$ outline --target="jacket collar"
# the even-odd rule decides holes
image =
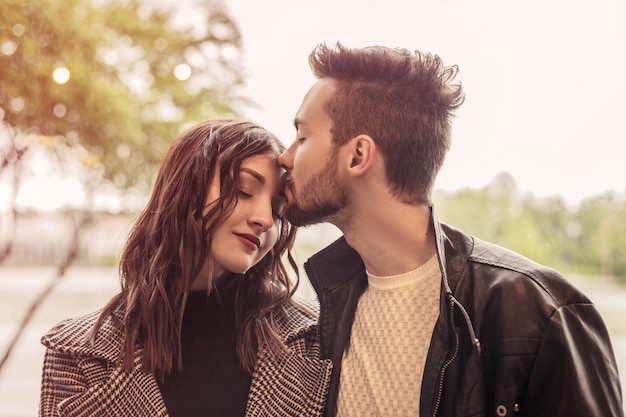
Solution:
[[[365,275],[365,266],[359,255],[347,242],[343,235],[340,238],[314,255],[306,261],[304,265],[309,279],[318,294],[327,291],[332,291],[350,282],[359,275]]]

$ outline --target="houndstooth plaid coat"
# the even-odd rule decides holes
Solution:
[[[93,346],[82,342],[84,336],[92,327],[98,315],[97,311],[87,316],[63,321],[54,327],[41,339],[46,348],[43,369],[39,415],[43,417],[52,416],[167,416],[168,414],[154,375],[141,371],[142,350],[135,351],[134,366],[131,372],[125,372],[115,364],[121,347],[122,331],[112,320],[106,320]],[[245,417],[276,416],[319,416],[323,414],[332,366],[330,360],[320,360],[316,319],[299,307],[288,305],[287,314],[278,317],[279,333],[290,351],[279,358],[260,348],[256,368],[252,378]]]

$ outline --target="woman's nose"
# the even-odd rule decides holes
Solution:
[[[250,222],[256,225],[263,231],[270,229],[274,224],[274,220],[272,207],[271,203],[269,204],[264,203],[256,206],[250,217]]]

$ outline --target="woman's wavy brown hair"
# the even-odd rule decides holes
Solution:
[[[121,256],[120,269],[121,291],[104,308],[90,337],[93,342],[99,328],[108,316],[120,321],[123,327],[124,339],[119,359],[125,370],[132,367],[135,352],[142,346],[145,369],[154,373],[160,379],[182,365],[180,337],[183,315],[191,283],[203,266],[211,246],[213,233],[220,224],[231,215],[237,203],[237,192],[242,162],[248,158],[269,152],[277,155],[284,150],[283,144],[270,132],[251,122],[228,120],[209,120],[195,126],[178,136],[170,146],[159,170],[150,200],[133,227]],[[290,252],[295,238],[295,229],[285,220],[280,220],[278,240],[272,250],[257,264],[244,274],[236,277],[236,314],[237,352],[241,365],[250,372],[255,368],[257,346],[264,344],[277,353],[284,352],[284,346],[278,337],[274,318],[277,310],[290,300],[297,286],[297,266]],[[220,195],[217,201],[206,206],[207,193],[215,175],[219,177]],[[296,281],[292,283],[284,261],[284,255],[295,273]],[[209,276],[209,292],[213,279]]]

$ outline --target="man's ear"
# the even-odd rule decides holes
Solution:
[[[349,143],[350,159],[351,157],[349,172],[355,176],[361,176],[367,173],[372,168],[376,151],[376,144],[370,136],[366,135],[359,135],[351,140]]]

